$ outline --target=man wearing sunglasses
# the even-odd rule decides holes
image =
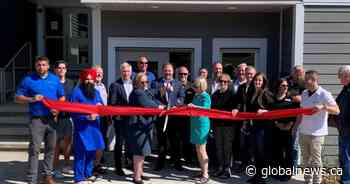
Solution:
[[[55,154],[54,163],[54,167],[53,176],[58,179],[64,177],[58,169],[59,166],[60,144],[63,140],[63,143],[64,165],[62,169],[62,173],[69,174],[75,174],[70,166],[69,160],[71,152],[72,139],[73,127],[71,118],[69,113],[64,112],[60,112],[58,116],[58,122],[56,125],[56,130],[57,138]],[[59,77],[61,83],[64,89],[66,99],[70,99],[70,96],[75,86],[74,82],[66,77],[68,65],[65,61],[61,60],[56,62],[54,66],[54,70],[55,74]]]
[[[137,66],[136,71],[132,73],[132,79],[136,79],[135,78],[138,73],[143,73],[147,75],[147,78],[150,84],[154,81],[156,80],[156,78],[154,74],[150,71],[148,71],[149,59],[145,56],[140,56],[137,61]]]
[[[193,162],[194,148],[190,141],[190,118],[188,117],[178,117],[179,121],[177,122],[185,122],[181,124],[181,126],[183,135],[181,137],[183,148],[183,153],[182,151],[186,164],[187,164],[191,165]],[[178,72],[177,73],[178,79],[181,83],[185,91],[185,93],[184,104],[188,104],[192,103],[193,98],[195,94],[195,92],[192,87],[191,83],[188,79],[189,77],[189,73],[188,69],[184,66],[182,66],[178,68]]]

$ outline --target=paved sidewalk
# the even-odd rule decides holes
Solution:
[[[26,161],[27,157],[27,152],[0,152],[0,184],[25,184],[25,178],[26,180],[25,172],[27,165]],[[185,168],[186,170],[182,172],[178,172],[173,170],[167,169],[160,172],[154,172],[151,168],[152,165],[150,163],[146,163],[145,167],[145,175],[151,177],[151,181],[144,183],[149,184],[191,184],[195,182],[188,176],[193,175],[199,168]],[[95,182],[95,184],[130,184],[132,179],[132,172],[128,170],[125,170],[128,175],[127,177],[119,177],[113,174],[113,169],[111,166],[107,175],[100,181]],[[235,175],[234,177],[228,180],[219,180],[212,177],[210,183],[213,184],[222,184],[226,183],[235,184],[244,183],[249,178],[244,175]],[[283,184],[303,184],[302,176],[298,176],[287,182],[283,182]],[[73,183],[72,176],[68,176],[62,180],[58,180],[58,183],[66,184]],[[273,180],[273,184],[282,184],[282,182],[274,181]],[[111,164],[113,163],[113,159],[107,158],[111,160]],[[111,153],[107,156],[111,157]]]

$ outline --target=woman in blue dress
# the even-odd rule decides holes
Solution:
[[[89,183],[88,178],[92,176],[96,150],[103,150],[105,145],[102,135],[100,131],[100,125],[99,118],[97,114],[86,114],[72,113],[71,116],[73,120],[74,124],[73,149],[74,147],[74,180],[75,184],[85,184]],[[73,91],[71,95],[70,101],[80,103],[94,105],[102,105],[102,100],[99,93],[94,86],[96,78],[96,74],[95,70],[91,69],[84,69],[80,74],[80,83]]]
[[[191,117],[191,133],[190,142],[195,145],[197,155],[198,159],[201,169],[201,173],[200,178],[196,183],[201,184],[205,184],[209,182],[208,165],[209,159],[208,161],[208,156],[206,150],[206,145],[209,132],[210,128],[210,121],[208,117]],[[193,87],[195,94],[193,101],[187,106],[193,107],[210,109],[211,105],[211,100],[209,94],[206,92],[207,88],[207,81],[203,78],[198,78],[193,82]]]
[[[154,116],[140,116],[130,116],[127,135],[128,150],[129,149],[133,155],[133,164],[134,174],[133,183],[138,184],[144,184],[143,180],[149,180],[149,178],[143,175],[143,168],[145,156],[151,155],[151,134],[154,120],[155,120]],[[157,100],[155,98],[151,91],[148,88],[148,84],[149,82],[147,77],[144,73],[140,73],[136,75],[135,82],[135,87],[131,93],[129,99],[129,103],[131,106],[140,107],[157,108],[164,109],[165,106],[163,105]]]

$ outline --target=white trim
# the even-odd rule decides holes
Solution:
[[[193,58],[193,65],[191,65],[191,71],[198,71],[201,66],[202,56],[202,39],[198,38],[154,38],[132,37],[109,37],[108,40],[108,85],[115,81],[117,76],[119,75],[119,69],[118,65],[120,65],[119,61],[117,61],[117,55],[116,48],[130,48],[134,47],[151,48],[187,48],[194,49]]]
[[[334,3],[328,2],[330,3],[326,2],[325,3],[319,2],[314,2],[316,3],[311,2],[309,3],[305,2],[304,5],[307,6],[350,6],[350,2],[338,3]]]
[[[294,14],[293,31],[294,35],[293,33],[292,60],[292,66],[301,65],[303,64],[304,40],[304,13],[305,15],[304,9],[304,5],[300,3],[301,4],[296,4],[296,6],[294,8]]]
[[[338,6],[343,6],[350,5],[350,0],[304,0],[304,5],[321,5]]]
[[[179,1],[173,0],[81,0],[81,3],[106,3],[127,4],[176,4],[180,4],[201,5],[293,5],[299,2],[300,1],[295,0],[285,1],[242,1],[244,0],[238,1],[213,1],[215,0],[209,1],[194,1],[186,0],[188,1],[182,0],[177,0]]]
[[[220,52],[221,49],[255,49],[257,50],[256,54],[255,65],[257,69],[258,70],[262,72],[266,73],[267,63],[267,39],[265,38],[215,38],[214,37],[213,42],[212,62],[220,61],[222,60],[222,56]]]
[[[96,6],[94,7],[92,7],[92,30],[92,64],[95,65],[101,65],[102,63],[102,51],[101,32],[101,11],[100,7]]]

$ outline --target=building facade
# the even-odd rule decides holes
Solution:
[[[304,65],[306,69],[315,69],[321,73],[321,85],[335,95],[341,90],[336,74],[339,65],[350,64],[350,0],[209,0],[65,0],[27,0],[32,6],[36,7],[35,16],[35,55],[46,55],[53,61],[63,59],[71,65],[71,75],[76,75],[79,70],[84,67],[98,64],[105,68],[106,78],[106,83],[110,84],[119,77],[119,64],[126,61],[134,65],[138,56],[145,55],[149,57],[151,70],[156,74],[160,74],[160,68],[163,63],[170,62],[177,66],[184,65],[191,69],[192,77],[196,77],[198,69],[205,66],[210,70],[212,62],[223,61],[226,71],[231,71],[238,63],[243,62],[256,66],[259,71],[265,72],[270,79],[274,80],[289,73],[290,69],[295,65]],[[336,163],[337,147],[337,131],[332,129],[326,141],[326,149],[324,157],[331,165]]]

